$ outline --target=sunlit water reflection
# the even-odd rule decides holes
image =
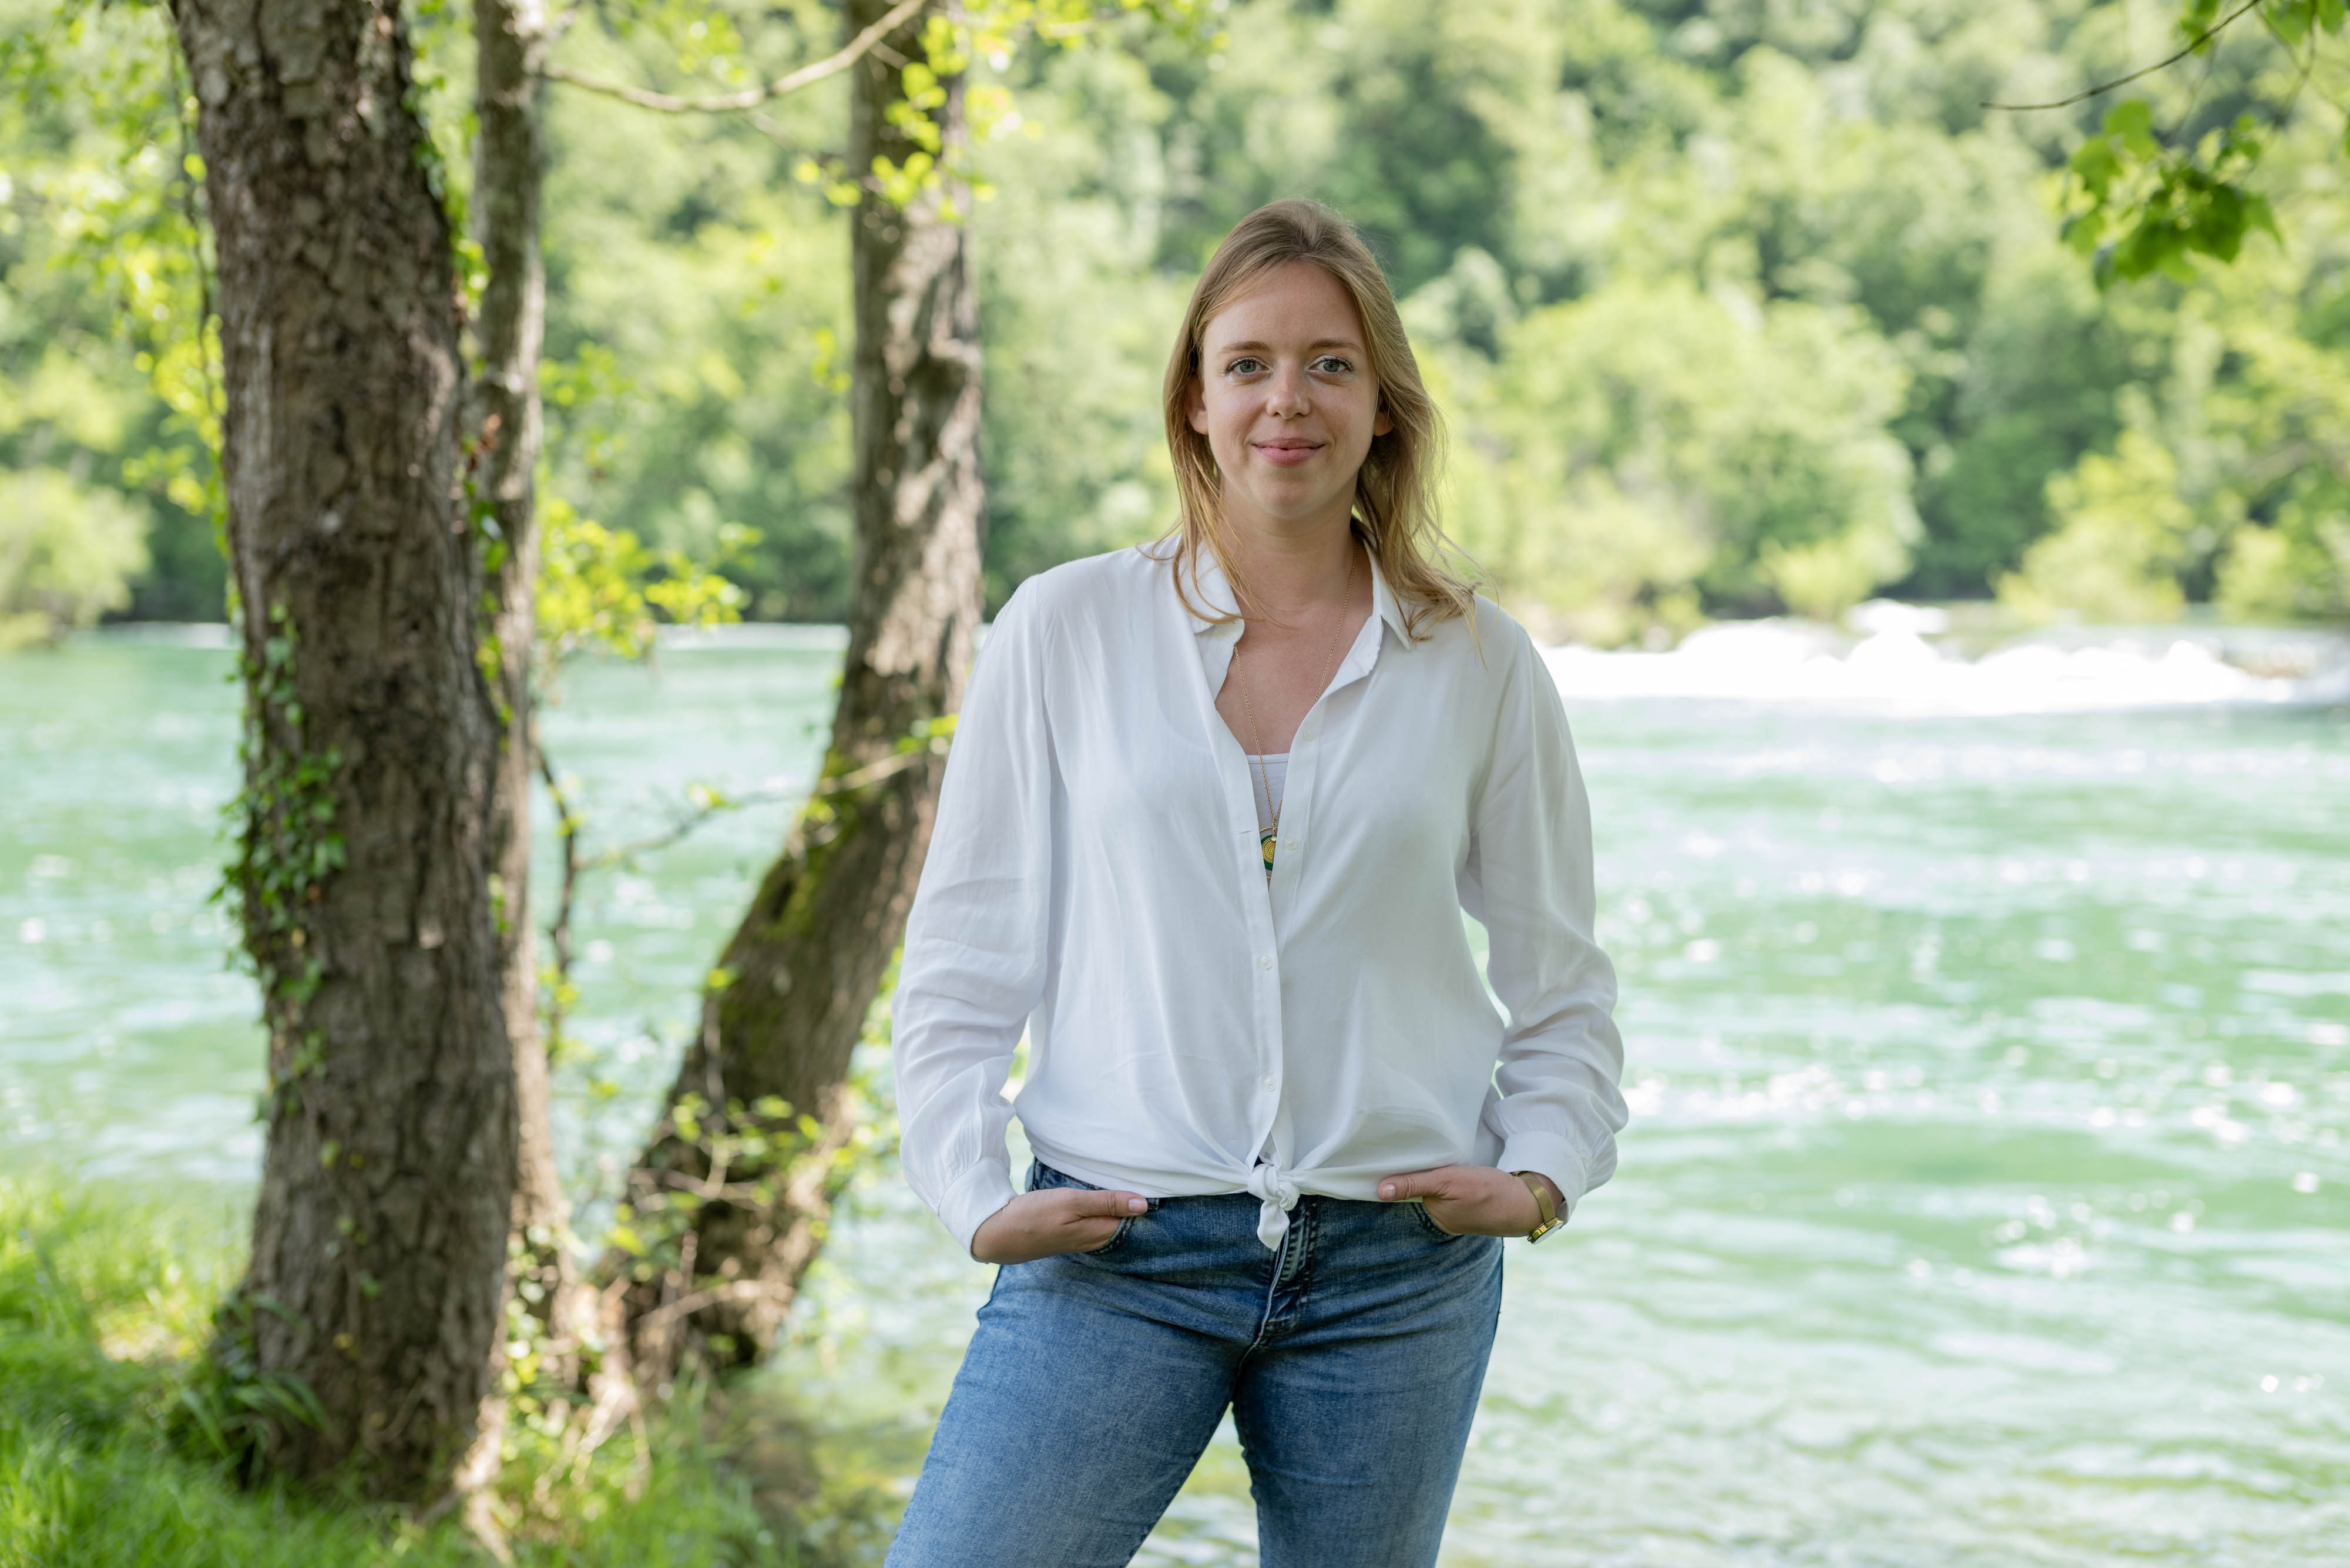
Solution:
[[[1801,649],[1772,701],[1748,654],[1556,659],[1596,802],[1606,940],[1622,970],[1633,1123],[1618,1177],[1541,1248],[1510,1247],[1503,1325],[1446,1550],[1448,1564],[2322,1564],[2350,1561],[2350,721],[2303,669],[2262,675],[2155,646],[2120,653],[2103,704],[2074,647],[2064,700],[2035,699],[2028,670],[1936,669],[1904,683],[1847,649]],[[0,1144],[8,1156],[125,1182],[199,1183],[234,1202],[258,1166],[252,984],[223,967],[214,824],[232,784],[235,699],[218,648],[112,636],[1,663]],[[581,668],[546,729],[606,844],[657,828],[688,785],[804,786],[828,702],[837,636],[773,630],[665,655],[660,669]],[[562,1129],[583,1189],[631,1142],[668,1073],[691,993],[784,826],[783,805],[725,816],[681,846],[590,882],[581,917],[584,1059],[563,1069]],[[816,1400],[857,1462],[910,1472],[987,1283],[888,1173],[857,1191],[777,1372]],[[1151,1563],[1253,1563],[1245,1473],[1227,1431],[1141,1559]],[[2168,659],[2184,702],[2147,694]]]

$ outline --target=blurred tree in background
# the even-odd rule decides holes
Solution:
[[[1835,609],[1870,593],[2007,598],[2034,614],[2215,603],[2241,615],[2341,616],[2350,606],[2350,503],[2340,416],[2350,315],[2338,37],[2314,0],[2293,47],[2258,13],[2126,90],[2170,164],[2220,171],[2269,206],[2278,234],[2248,230],[2228,267],[2188,260],[2100,288],[2084,262],[2082,149],[2114,146],[2114,203],[2147,198],[2142,142],[2111,143],[2110,95],[2028,114],[1984,106],[2064,100],[2175,52],[2198,8],[2171,0],[1894,0],[1789,8],[1749,0],[1521,0],[1436,8],[1409,0],[1232,0],[1216,56],[1132,30],[1131,48],[1031,51],[973,78],[1016,91],[1017,112],[976,115],[978,167],[994,190],[975,212],[983,336],[993,370],[987,421],[989,603],[1043,566],[1155,533],[1171,514],[1155,390],[1180,302],[1206,249],[1241,213],[1275,194],[1320,194],[1362,222],[1386,260],[1455,421],[1456,533],[1496,572],[1504,598],[1549,629],[1615,641],[1712,614]],[[739,576],[754,618],[840,619],[847,607],[849,286],[838,206],[841,101],[822,88],[743,117],[640,116],[576,92],[550,99],[547,203],[549,459],[558,493],[652,545],[705,556],[730,522],[763,538]],[[218,599],[207,522],[170,489],[195,404],[138,367],[168,272],[122,263],[158,235],[179,166],[168,112],[120,143],[126,115],[11,93],[0,111],[5,227],[0,234],[0,465],[77,472],[147,518],[151,566],[123,568],[134,615],[212,614]],[[608,6],[556,46],[571,68],[682,92],[723,90],[825,47],[837,13],[814,0],[729,5]],[[0,0],[9,47],[72,48],[93,73],[140,46],[119,14],[86,13],[67,43],[53,3]],[[462,37],[442,45],[425,16],[428,119],[440,136],[462,132]],[[2085,549],[2123,578],[2074,605],[2064,563]],[[2161,535],[2106,551],[2117,507]],[[2163,521],[2117,496],[2164,483]]]
[[[123,610],[130,600],[126,580],[147,566],[145,517],[119,493],[78,483],[71,474],[48,468],[30,468],[0,478],[7,492],[0,501],[0,651],[51,639],[67,629],[92,624],[101,612]]]
[[[188,144],[179,119],[168,22],[159,9],[67,15],[46,2],[0,0],[0,615],[15,618],[15,640],[43,637],[108,612],[162,619],[221,619],[226,568],[213,517],[214,483],[208,448],[218,443],[215,335],[196,336],[203,314]]]

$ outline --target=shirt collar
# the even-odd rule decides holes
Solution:
[[[1194,605],[1223,612],[1237,612],[1237,600],[1212,548],[1204,545],[1192,555],[1197,572],[1192,588],[1192,605],[1185,606],[1185,612],[1195,635],[1220,634],[1237,637],[1241,628],[1238,621],[1215,622],[1199,613]],[[1402,647],[1409,649],[1414,644],[1399,601],[1380,570],[1375,552],[1366,552],[1371,572],[1374,613],[1393,631]]]

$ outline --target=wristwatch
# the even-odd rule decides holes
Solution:
[[[1530,1170],[1518,1170],[1510,1173],[1521,1179],[1533,1193],[1537,1202],[1541,1218],[1540,1223],[1526,1235],[1529,1241],[1538,1241],[1551,1232],[1564,1226],[1566,1221],[1557,1212],[1548,1184],[1540,1174]]]

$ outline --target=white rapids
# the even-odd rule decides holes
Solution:
[[[1574,700],[1664,697],[1824,704],[1915,714],[1991,715],[2210,704],[2324,704],[2350,702],[2350,639],[2331,631],[2201,626],[2055,628],[2019,636],[1971,659],[1955,646],[1944,611],[1879,599],[1860,607],[1848,618],[1853,631],[1787,618],[1720,623],[1697,630],[1669,651],[1605,650],[1573,645],[1546,649],[1545,659],[1564,691]]]

